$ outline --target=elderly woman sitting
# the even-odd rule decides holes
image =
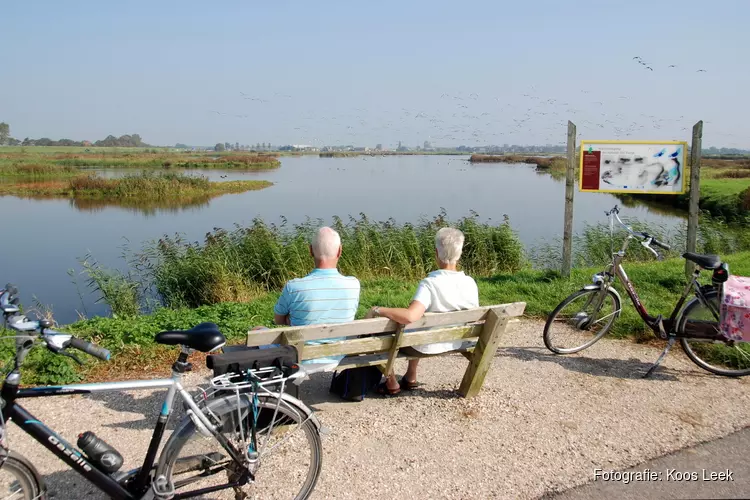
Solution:
[[[437,233],[435,240],[436,256],[438,268],[421,281],[408,308],[373,307],[366,317],[386,317],[401,324],[407,325],[418,320],[427,312],[446,312],[479,307],[478,290],[475,280],[457,269],[457,264],[462,252],[464,236],[460,230],[453,228],[442,228]],[[405,374],[399,382],[393,373],[388,374],[386,381],[378,387],[378,393],[385,395],[396,395],[403,390],[411,390],[417,387],[417,370],[419,359],[410,359]],[[403,348],[399,351],[409,356],[425,357],[452,351],[460,348],[464,341],[458,340]]]

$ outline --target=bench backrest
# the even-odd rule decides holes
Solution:
[[[346,323],[287,327],[248,332],[247,346],[256,346],[274,344],[294,345],[297,349],[300,361],[330,356],[355,354],[392,352],[401,347],[464,339],[468,340],[479,338],[487,320],[492,316],[492,327],[496,328],[498,323],[505,324],[510,318],[522,315],[525,308],[525,303],[517,302],[446,313],[427,313],[419,320],[406,326],[409,331],[403,332],[402,326],[386,318],[364,319]],[[345,337],[343,341],[319,345],[305,345],[306,341],[327,339]],[[426,328],[430,330],[411,331]]]

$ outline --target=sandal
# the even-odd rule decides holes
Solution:
[[[375,391],[377,394],[389,397],[398,395],[401,391],[401,388],[395,389],[388,389],[386,382],[382,382],[376,387]]]
[[[399,383],[401,389],[409,391],[414,390],[421,386],[420,382],[415,381],[411,382],[406,380],[405,376],[403,377],[402,377]]]

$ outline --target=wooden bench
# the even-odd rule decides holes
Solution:
[[[470,361],[458,391],[465,397],[472,397],[479,392],[497,349],[502,335],[509,323],[523,314],[526,305],[523,301],[446,313],[427,313],[418,321],[404,327],[386,318],[364,319],[346,323],[313,325],[298,327],[287,327],[248,332],[247,346],[275,344],[294,345],[297,349],[300,361],[339,355],[347,355],[336,368],[337,370],[366,366],[378,366],[383,373],[389,373],[396,358],[410,358],[397,352],[402,347],[456,340],[475,340],[476,344],[460,352]],[[306,345],[307,341],[326,339],[339,337],[346,339],[336,342],[318,345]],[[430,330],[412,331],[426,328]]]

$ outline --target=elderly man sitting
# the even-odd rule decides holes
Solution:
[[[360,284],[357,278],[340,274],[337,269],[337,264],[342,253],[341,236],[330,227],[322,227],[315,234],[310,246],[310,252],[314,259],[315,267],[311,273],[304,277],[290,280],[284,287],[281,295],[274,308],[274,322],[279,325],[297,326],[328,323],[340,323],[353,321],[359,304]],[[344,356],[308,360],[305,364],[337,364]],[[335,342],[344,339],[332,338],[307,342],[307,344],[319,344]]]
[[[460,230],[453,228],[442,228],[437,233],[435,240],[436,256],[439,270],[432,272],[421,281],[408,308],[372,307],[367,317],[386,317],[401,324],[407,325],[418,320],[427,312],[447,312],[479,307],[478,289],[474,279],[457,270],[457,264],[462,252],[464,236]],[[411,390],[417,387],[417,370],[419,359],[409,359],[407,371],[399,383],[393,373],[388,374],[386,381],[378,387],[378,393],[385,395],[397,395],[402,389]],[[399,351],[410,356],[424,357],[452,351],[462,347],[463,341],[459,340],[403,348]]]

